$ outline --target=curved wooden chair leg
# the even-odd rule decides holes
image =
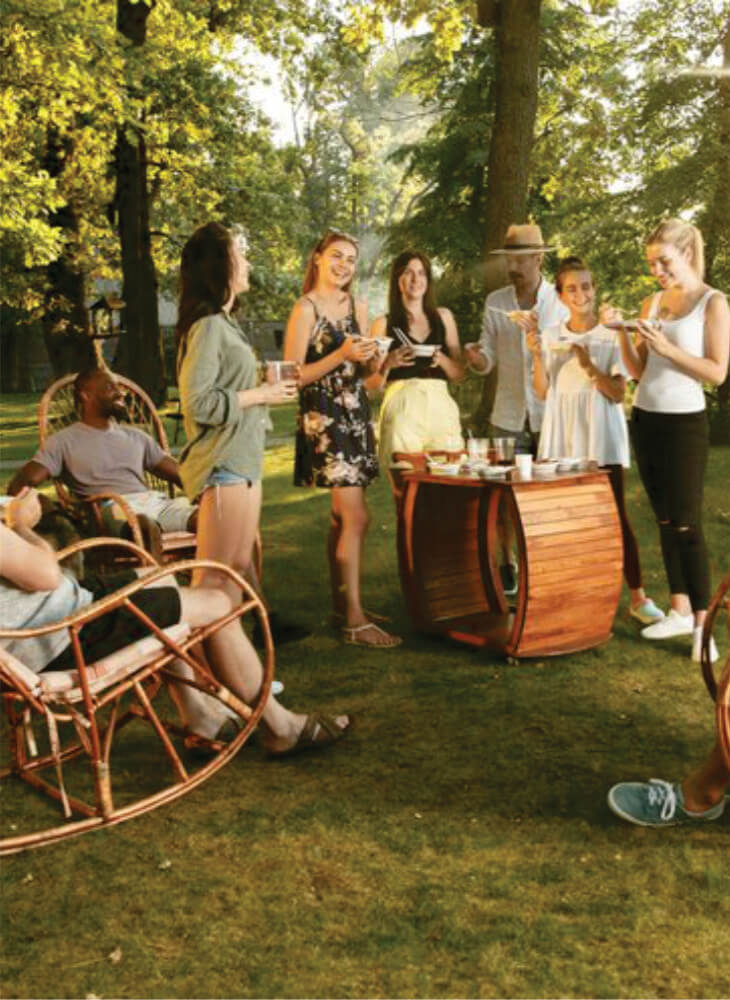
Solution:
[[[710,643],[720,610],[726,610],[728,633],[730,637],[730,573],[721,582],[711,602],[703,629],[701,652],[701,662],[703,677],[708,691],[715,704],[715,712],[718,741],[727,766],[730,770],[730,650],[727,658],[724,669],[718,680],[715,676],[710,656]]]
[[[274,649],[265,608],[249,584],[227,567],[208,561],[190,561],[154,570],[143,580],[138,580],[59,624],[69,630],[76,655],[76,670],[34,674],[6,650],[0,648],[0,675],[7,688],[3,696],[8,716],[11,762],[0,778],[16,778],[61,803],[66,822],[12,834],[0,841],[0,854],[8,854],[51,843],[130,819],[177,799],[208,779],[234,756],[256,728],[269,695],[274,671]],[[138,590],[172,572],[185,572],[208,567],[231,576],[244,594],[242,602],[221,617],[194,630],[183,623],[161,631],[128,598]],[[203,644],[222,627],[249,614],[257,614],[264,640],[262,685],[248,705],[214,676],[202,652]],[[196,739],[193,755],[183,727],[171,714],[174,701],[166,696],[169,684],[187,684],[224,704],[236,719],[235,733],[230,738]],[[123,605],[149,627],[149,636],[92,664],[85,664],[77,632],[88,622]],[[16,815],[11,801],[3,795],[3,826],[21,824],[25,816],[33,823],[33,810],[19,808]],[[132,740],[142,723],[153,740]],[[184,678],[172,668],[178,659],[190,667]],[[139,753],[155,758],[139,771]],[[88,540],[76,544],[86,550],[98,542]],[[73,777],[73,795],[67,789],[67,778]],[[152,791],[148,786],[151,774],[158,783]],[[135,546],[115,540],[116,545]],[[118,739],[123,728],[125,740]]]

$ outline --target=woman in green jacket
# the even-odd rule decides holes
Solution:
[[[243,574],[248,572],[259,523],[265,427],[267,418],[266,406],[292,402],[297,396],[296,380],[257,384],[257,361],[247,338],[231,315],[237,296],[248,290],[249,265],[242,248],[225,227],[212,221],[196,230],[183,248],[177,329],[178,379],[187,443],[180,457],[180,473],[188,498],[199,503],[197,557],[223,562]],[[231,592],[231,582],[208,570],[193,583],[225,589],[234,600],[241,596]]]

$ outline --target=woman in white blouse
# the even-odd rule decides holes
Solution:
[[[639,471],[659,526],[662,551],[671,595],[671,608],[665,620],[642,631],[649,640],[692,634],[692,660],[700,661],[701,635],[710,595],[709,564],[702,527],[703,484],[708,452],[708,433],[703,382],[719,386],[727,376],[730,353],[730,312],[725,295],[704,283],[704,252],[702,236],[696,227],[679,219],[666,219],[646,239],[646,255],[650,269],[661,289],[643,302],[636,342],[624,327],[620,335],[623,358],[630,376],[639,381],[630,425]],[[710,656],[718,658],[713,642]]]
[[[571,313],[565,322],[538,332],[535,323],[527,334],[527,345],[533,356],[533,383],[536,395],[546,401],[538,451],[538,458],[557,457],[590,458],[607,471],[616,502],[622,530],[625,578],[630,591],[632,616],[646,626],[661,621],[664,615],[646,595],[642,585],[638,546],[625,507],[623,469],[629,466],[628,434],[622,405],[626,380],[616,333],[599,323],[595,308],[596,291],[590,270],[580,258],[568,257],[559,265],[555,281],[558,296]]]

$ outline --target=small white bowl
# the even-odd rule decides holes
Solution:
[[[375,338],[377,343],[379,352],[384,355],[387,354],[393,341],[393,337],[382,337],[378,338]]]
[[[433,356],[438,348],[437,345],[427,344],[423,344],[413,343],[412,348],[413,352],[416,357],[433,357]]]
[[[429,473],[436,475],[456,476],[459,474],[461,467],[461,463],[435,463],[429,462]]]
[[[542,461],[534,462],[532,467],[534,476],[554,476],[558,469],[558,462],[550,460],[551,461],[544,460]]]

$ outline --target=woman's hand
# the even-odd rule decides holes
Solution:
[[[348,336],[343,343],[340,349],[342,352],[343,360],[352,362],[358,364],[363,364],[370,360],[377,351],[378,347],[377,342],[372,338],[366,337]]]
[[[391,368],[412,366],[415,362],[415,354],[412,348],[403,345],[390,352],[385,358],[382,369],[384,372]]]
[[[623,321],[623,313],[621,309],[613,306],[607,302],[601,304],[599,311],[599,321],[601,324],[612,323],[619,323]]]
[[[659,325],[653,322],[642,319],[638,321],[638,330],[643,342],[647,344],[650,349],[660,356],[670,357],[674,350],[675,346],[666,336]]]
[[[581,367],[587,374],[592,376],[596,371],[589,354],[585,347],[579,344],[575,343],[571,345],[571,350],[578,360]]]
[[[264,383],[259,387],[262,397],[261,402],[267,405],[281,405],[292,401],[296,399],[298,394],[298,384],[297,380],[291,379],[287,379],[272,383]]]

